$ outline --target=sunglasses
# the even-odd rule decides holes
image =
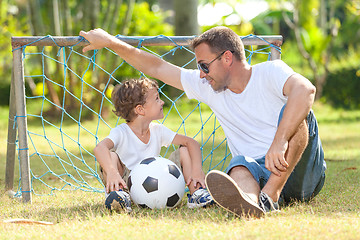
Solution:
[[[224,51],[211,61],[208,63],[202,63],[202,62],[197,64],[199,70],[203,71],[206,74],[210,73],[209,72],[209,68],[210,64],[214,62],[214,61],[218,59],[227,51],[229,50],[226,50]],[[231,51],[232,53],[234,52],[232,51]]]

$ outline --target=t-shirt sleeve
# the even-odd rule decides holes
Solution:
[[[213,91],[210,85],[210,84],[207,83],[205,79],[201,79],[199,70],[194,70],[182,69],[181,74],[181,82],[185,93],[189,99],[196,99],[202,102],[207,103],[209,99],[208,99],[210,95],[208,92]]]
[[[154,129],[158,132],[156,133],[160,136],[161,146],[163,146],[168,147],[172,142],[176,134],[176,132],[174,132],[168,128],[161,124],[153,123],[152,122]]]
[[[110,132],[108,136],[106,137],[111,140],[112,140],[113,144],[114,144],[114,148],[112,149],[116,149],[121,143],[122,145],[123,137],[123,133],[124,135],[121,125],[118,125],[118,126],[110,130]]]
[[[271,61],[271,66],[269,69],[269,76],[272,76],[268,79],[271,80],[268,82],[270,86],[269,87],[273,92],[273,93],[277,95],[281,98],[286,98],[283,94],[283,89],[286,82],[291,75],[295,74],[295,73],[292,68],[289,67],[286,63],[281,60],[273,60],[275,61]]]

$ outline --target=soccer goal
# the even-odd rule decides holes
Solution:
[[[83,54],[81,49],[89,43],[81,37],[60,37],[47,36],[43,37],[12,37],[13,57],[13,73],[11,83],[5,185],[6,190],[12,189],[16,192],[15,196],[22,197],[24,202],[31,202],[32,194],[41,195],[48,195],[58,190],[77,190],[102,192],[104,188],[98,176],[98,164],[92,151],[96,144],[109,134],[110,129],[123,122],[112,113],[111,91],[114,86],[127,79],[144,77],[143,74],[131,66],[109,49],[102,49]],[[160,122],[174,131],[195,138],[201,145],[204,172],[214,169],[224,170],[231,158],[226,139],[217,119],[208,106],[198,101],[190,100],[181,92],[159,81],[159,90],[161,98],[165,101],[164,118]],[[170,37],[160,35],[152,37],[132,37],[116,36],[121,40],[183,67],[191,67],[196,62],[193,53],[188,47],[189,42],[193,37],[176,36]],[[261,36],[249,35],[241,37],[246,48],[247,59],[251,64],[280,58],[281,36]],[[162,151],[162,156],[167,157],[176,147],[170,146]]]

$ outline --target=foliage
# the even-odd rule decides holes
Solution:
[[[1,7],[0,14],[0,23],[4,26],[1,30],[0,47],[0,54],[4,60],[0,65],[0,69],[4,80],[0,84],[0,94],[1,92],[0,104],[8,104],[12,64],[11,45],[11,36],[38,35],[42,36],[51,35],[78,35],[80,30],[89,30],[94,27],[101,27],[113,34],[127,34],[133,36],[141,36],[172,35],[173,31],[172,26],[163,22],[165,17],[161,11],[154,12],[150,10],[149,4],[143,1],[139,3],[135,3],[132,9],[129,8],[131,1],[118,0],[110,1],[101,1],[97,0],[87,1],[63,0],[65,1],[46,1],[40,0],[24,1],[6,0],[0,1]],[[27,78],[27,92],[35,94],[42,89],[42,82],[40,78]],[[114,73],[119,80],[125,78],[139,76],[132,68],[128,67],[123,71]],[[59,64],[55,64],[49,61],[47,68],[47,74],[60,76],[63,74]],[[97,87],[101,87],[103,80],[101,73],[99,76],[85,76],[90,83]],[[39,69],[34,71],[42,72],[40,58],[34,57],[33,63],[29,63]],[[69,67],[76,69],[84,64],[80,62],[75,63],[69,62]],[[54,95],[49,96],[56,102],[61,102],[61,93],[57,92],[58,96]],[[114,59],[119,57],[105,56],[108,60],[108,65],[113,65]],[[129,15],[133,19],[127,23],[125,17]],[[54,91],[61,90],[55,86]],[[92,101],[91,95],[87,100]],[[51,48],[44,53],[52,51]],[[57,2],[60,5],[52,5]],[[89,8],[93,8],[90,14]],[[60,57],[57,60],[62,61]],[[75,85],[71,86],[76,89]],[[52,86],[44,86],[48,88]],[[51,93],[51,89],[47,89]]]
[[[355,0],[349,0],[345,1],[341,0],[337,0],[336,3],[339,7],[336,9],[335,14],[339,20],[341,25],[338,35],[334,42],[334,49],[333,54],[337,59],[341,59],[347,51],[352,49],[359,50],[360,46],[359,41],[360,43],[360,29],[356,27],[360,21],[360,5],[359,1]]]
[[[162,34],[163,35],[169,36],[173,35],[173,28],[168,24],[163,23],[165,18],[162,12],[154,12],[150,11],[149,4],[146,2],[142,2],[144,3],[136,4],[134,12],[135,13],[131,22],[130,26],[130,30],[128,35],[133,36],[154,36]],[[124,4],[121,11],[125,11],[126,8]]]
[[[331,104],[336,107],[340,107],[352,109],[360,109],[360,97],[359,93],[360,85],[360,67],[354,68],[342,68],[335,72],[331,72],[328,77],[326,84],[324,85],[323,100]]]
[[[329,66],[330,71],[329,76],[327,82],[324,87],[324,92],[322,100],[323,102],[327,102],[333,106],[339,108],[360,109],[360,100],[358,92],[358,89],[360,89],[360,55],[358,52],[358,50],[350,46],[348,51],[346,53],[342,53],[342,57],[338,59],[335,55],[333,58],[333,60]]]
[[[2,26],[0,29],[0,55],[2,60],[0,63],[0,71],[2,76],[0,83],[0,104],[8,104],[9,98],[9,93],[11,77],[12,65],[12,57],[11,50],[12,52],[11,43],[11,37],[15,35],[23,35],[27,33],[29,29],[27,24],[25,24],[24,19],[18,17],[19,10],[16,6],[11,4],[9,0],[0,1],[0,25]],[[19,29],[22,28],[22,30]]]

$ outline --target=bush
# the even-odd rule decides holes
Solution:
[[[329,103],[335,107],[341,107],[349,109],[360,108],[360,96],[359,92],[360,88],[360,68],[352,67],[350,68],[343,68],[329,74],[325,85],[323,91],[323,97],[322,95],[323,100]]]

